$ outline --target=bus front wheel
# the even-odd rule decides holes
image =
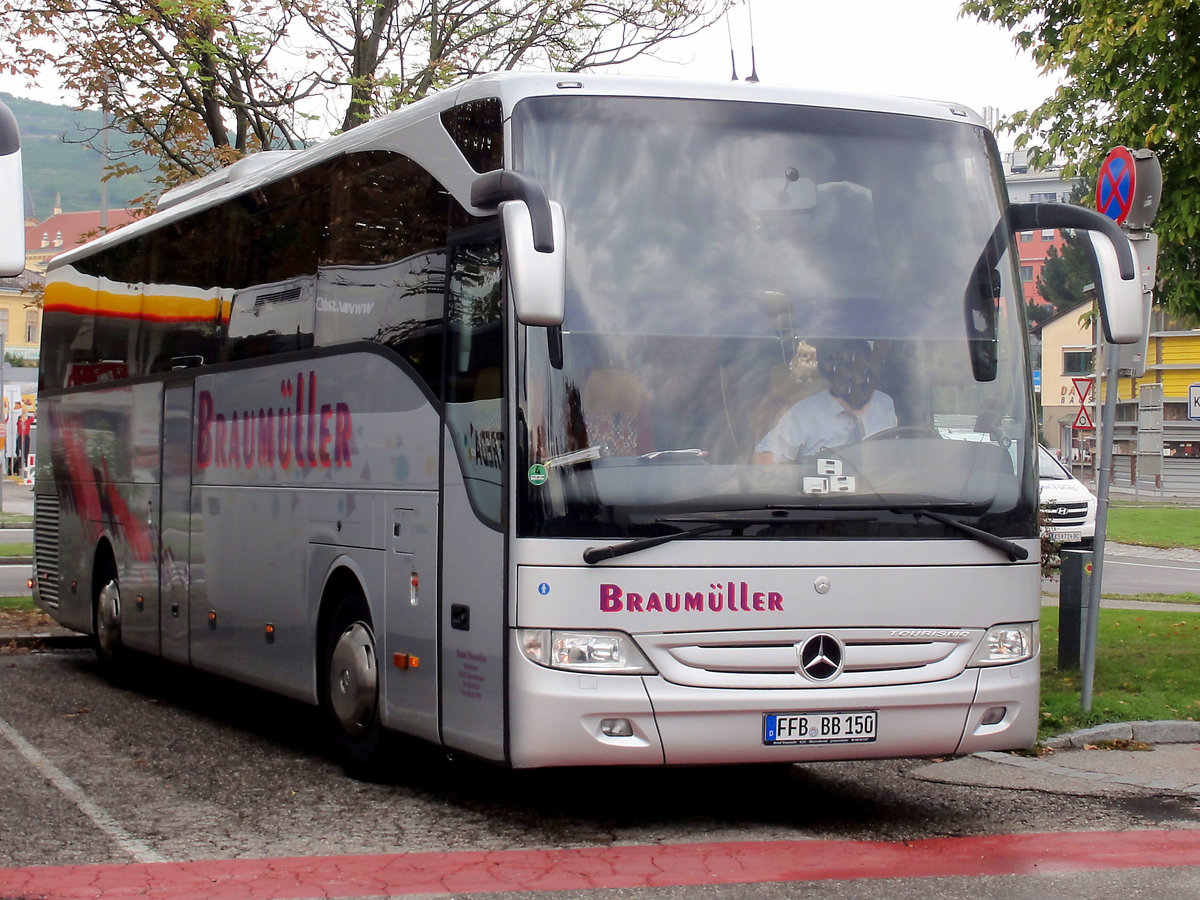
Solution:
[[[333,739],[335,750],[347,773],[353,777],[367,779],[376,777],[381,756],[382,732],[379,715],[379,673],[374,634],[365,598],[356,590],[349,590],[336,600],[324,632],[320,686],[321,705]]]

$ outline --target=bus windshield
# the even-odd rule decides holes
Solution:
[[[866,111],[724,101],[575,96],[525,99],[513,112],[515,167],[535,176],[565,209],[567,289],[561,368],[553,364],[544,328],[520,329],[517,466],[520,534],[650,536],[682,520],[723,516],[770,524],[773,515],[798,535],[907,537],[938,526],[913,511],[938,509],[1000,534],[1024,536],[1034,500],[1028,386],[1018,274],[1004,210],[1004,188],[990,134],[968,123]]]

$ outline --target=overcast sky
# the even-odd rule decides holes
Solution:
[[[1018,53],[1008,30],[959,16],[960,0],[751,0],[752,6],[741,4],[732,11],[728,27],[723,23],[686,42],[673,43],[659,55],[683,64],[644,60],[624,67],[622,71],[729,80],[731,31],[740,79],[751,73],[750,14],[752,10],[757,75],[762,80],[791,86],[889,94],[957,101],[981,113],[984,107],[998,107],[1002,116],[1038,105],[1055,91],[1056,80],[1039,76],[1029,53]]]
[[[750,74],[750,14],[752,10],[757,73],[762,81],[793,86],[867,93],[883,93],[956,101],[981,113],[985,107],[997,107],[1002,115],[1034,107],[1053,93],[1055,81],[1040,76],[1028,53],[1019,54],[1007,30],[959,17],[960,0],[752,0],[749,8],[744,0],[733,11],[728,20],[689,40],[671,43],[658,54],[662,59],[642,59],[621,68],[623,72],[718,80],[730,79],[730,34],[741,79]],[[43,78],[44,89],[30,90],[12,76],[0,76],[0,91],[56,103],[72,103],[71,99],[55,90],[52,77]]]

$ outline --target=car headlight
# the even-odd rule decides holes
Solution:
[[[1040,625],[1035,623],[997,625],[989,629],[973,655],[969,665],[976,666],[991,666],[1015,663],[1035,657],[1040,649]]]
[[[611,631],[575,631],[521,628],[517,630],[518,642],[523,654],[530,660],[540,665],[562,670],[603,674],[653,674],[657,672],[626,633]]]

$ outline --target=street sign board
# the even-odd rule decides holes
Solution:
[[[1094,424],[1090,415],[1086,407],[1081,407],[1075,419],[1072,427],[1077,430],[1094,430]]]
[[[1188,411],[1190,420],[1200,420],[1200,383],[1194,383],[1189,386],[1189,396]]]
[[[1081,404],[1085,404],[1091,391],[1093,382],[1088,378],[1077,378],[1071,378],[1077,396]]]
[[[1119,223],[1125,222],[1134,204],[1136,180],[1134,157],[1127,147],[1119,146],[1112,149],[1103,162],[1097,179],[1096,196],[1097,210]]]

